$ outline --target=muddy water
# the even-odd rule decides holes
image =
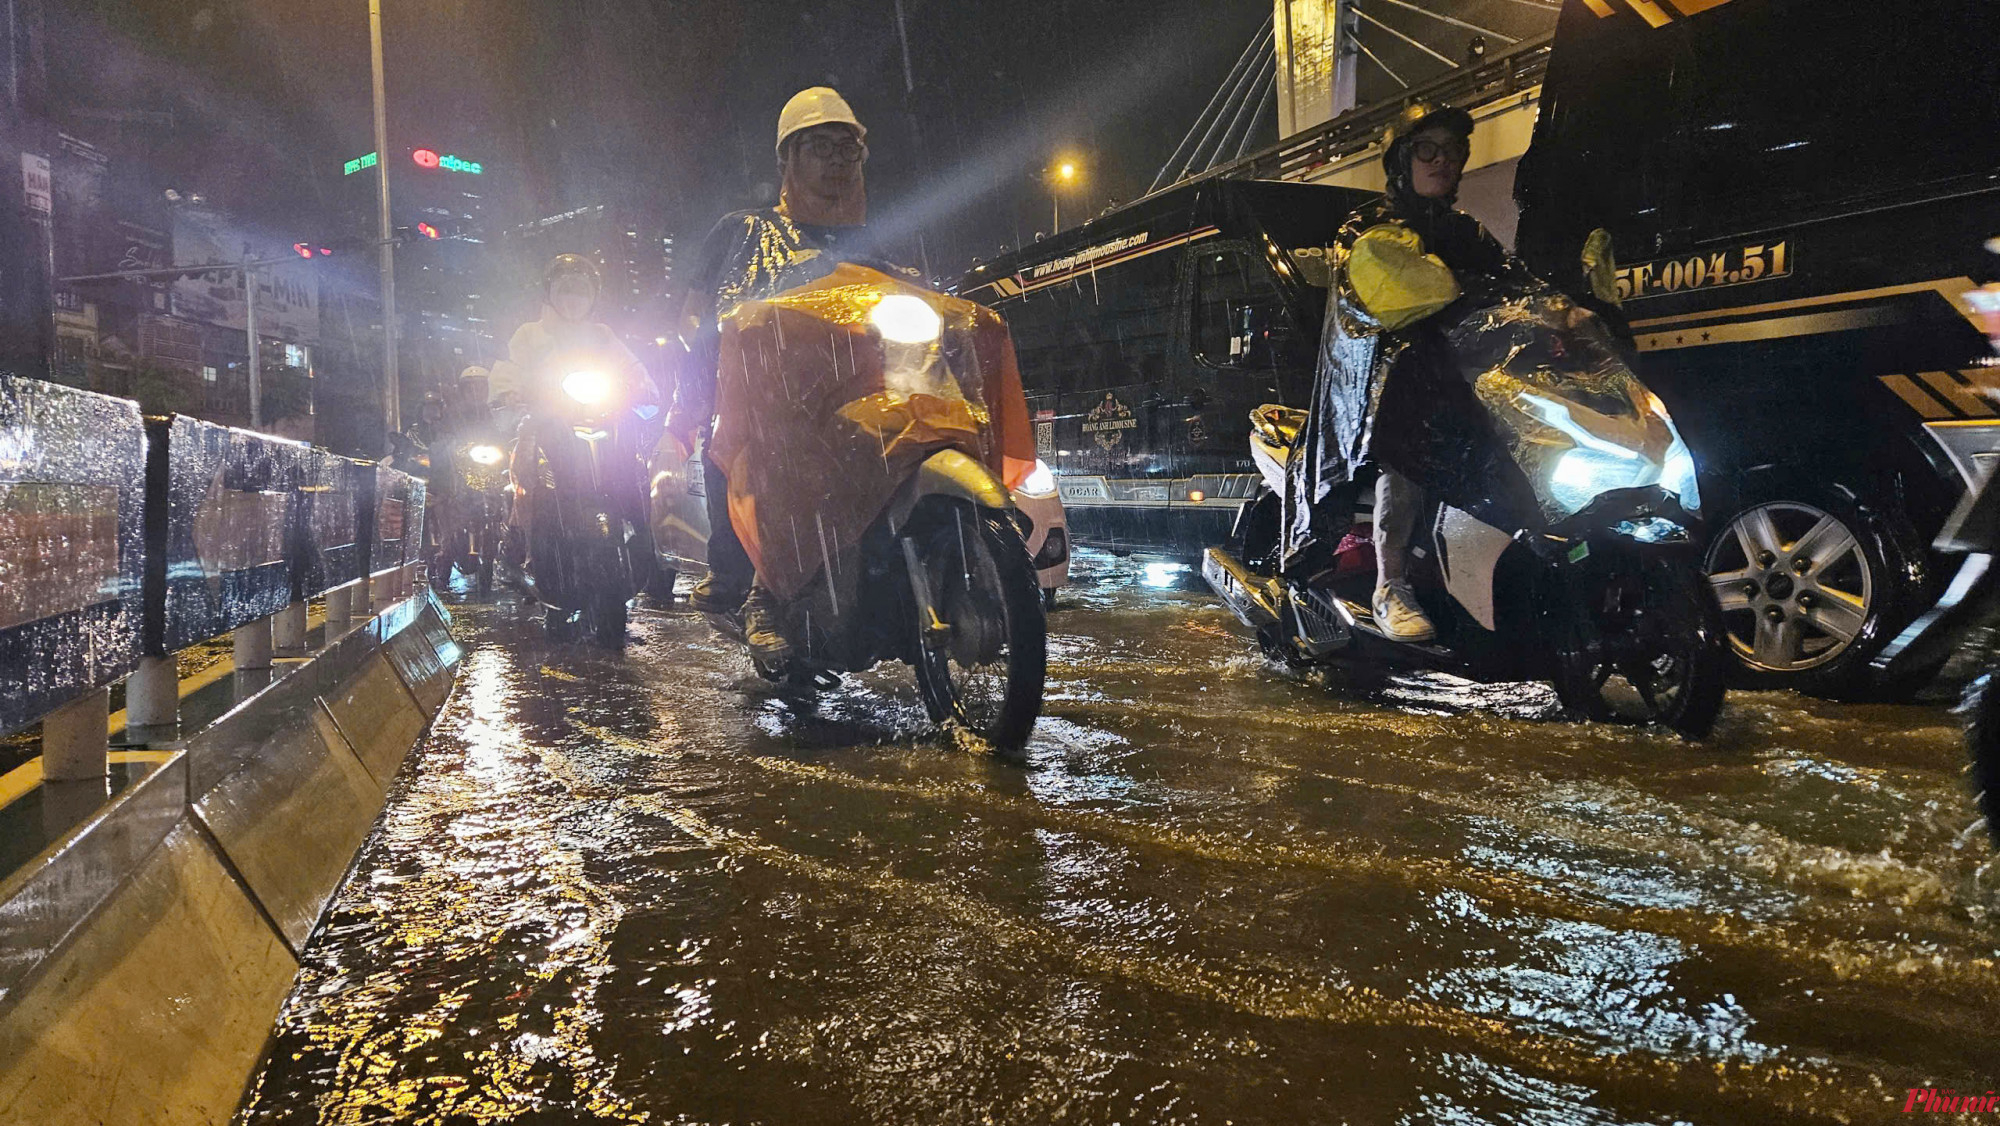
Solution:
[[[1734,695],[1711,744],[1553,721],[1547,693],[1410,679],[1368,695],[1263,662],[1188,573],[1094,559],[1052,620],[1050,701],[1025,766],[962,753],[929,736],[906,672],[888,669],[812,701],[768,687],[696,617],[643,612],[624,656],[545,643],[519,606],[461,607],[460,625],[477,639],[455,693],[312,947],[246,1116],[251,1122],[1072,1123],[1719,1123],[1894,1120],[1911,1086],[2000,1091],[1997,868],[1962,795],[1951,717],[1940,708],[1826,705],[1779,694]]]

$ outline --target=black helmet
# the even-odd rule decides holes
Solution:
[[[1474,123],[1469,112],[1459,107],[1419,101],[1415,101],[1405,106],[1384,131],[1383,138],[1385,154],[1391,151],[1416,133],[1429,126],[1442,126],[1468,139],[1473,135]]]
[[[1405,106],[1385,129],[1383,136],[1384,148],[1382,162],[1389,195],[1409,206],[1449,205],[1450,199],[1422,205],[1410,188],[1411,164],[1410,138],[1427,127],[1442,126],[1469,140],[1473,132],[1473,121],[1470,113],[1459,107],[1416,101]]]
[[[602,290],[601,275],[595,263],[585,256],[572,253],[562,253],[551,259],[544,271],[544,289],[552,286],[557,280],[567,277],[583,277],[590,282],[594,290]]]

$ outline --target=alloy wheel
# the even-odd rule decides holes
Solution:
[[[1760,671],[1792,673],[1814,669],[1834,661],[1856,641],[1875,606],[1875,576],[1854,529],[1837,516],[1802,502],[1776,501],[1755,506],[1740,513],[1710,546],[1705,569],[1723,614],[1730,646],[1741,661]]]

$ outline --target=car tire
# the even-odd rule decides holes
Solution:
[[[1744,496],[1732,513],[1714,523],[1702,564],[1722,610],[1727,643],[1737,665],[1735,682],[1742,687],[1795,690],[1836,699],[1878,697],[1885,687],[1871,680],[1869,661],[1928,604],[1933,585],[1921,539],[1904,516],[1864,503],[1845,485],[1798,485],[1771,487]]]

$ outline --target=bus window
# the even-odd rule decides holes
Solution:
[[[1153,253],[1085,272],[1067,280],[1032,290],[1000,307],[1012,330],[1028,392],[1090,393],[1158,380],[1164,374],[1171,341],[1177,254]]]
[[[1275,367],[1292,333],[1282,296],[1262,259],[1247,246],[1225,244],[1194,249],[1194,327],[1192,336],[1196,358],[1209,366],[1261,371]]]

